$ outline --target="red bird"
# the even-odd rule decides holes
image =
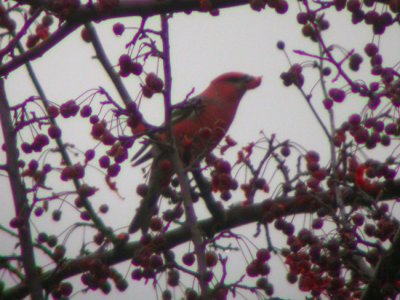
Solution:
[[[246,91],[257,88],[261,83],[261,77],[255,77],[237,72],[229,72],[221,75],[214,79],[205,91],[190,100],[175,105],[172,114],[172,132],[180,157],[186,166],[198,162],[210,153],[220,142],[228,130],[235,116],[239,103]],[[141,228],[144,233],[148,230],[151,218],[156,208],[157,201],[160,195],[161,188],[164,182],[170,182],[164,178],[173,176],[172,164],[169,160],[167,147],[168,139],[166,133],[159,133],[157,137],[157,143],[153,142],[152,150],[140,157],[142,150],[134,157],[135,165],[153,157],[149,183],[149,189],[141,202],[136,214],[129,227],[129,232],[132,233]]]

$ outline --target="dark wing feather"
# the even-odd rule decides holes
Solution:
[[[204,109],[205,105],[202,97],[200,95],[189,99],[189,100],[179,103],[173,106],[172,107],[172,124],[174,124],[178,123],[183,120],[194,117],[196,115],[197,115]]]
[[[172,120],[172,124],[178,123],[183,120],[194,117],[194,116],[199,114],[205,107],[204,102],[201,96],[197,96],[185,101],[172,106],[172,114],[171,118]],[[153,145],[152,144],[151,140],[146,140],[143,145],[132,158],[131,161],[133,161],[133,166],[137,166],[150,159],[154,158],[153,147],[148,147]]]

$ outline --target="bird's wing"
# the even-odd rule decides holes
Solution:
[[[198,95],[186,101],[177,104],[172,106],[172,124],[176,124],[183,120],[193,118],[204,110],[205,106],[204,100],[202,96]]]
[[[176,124],[186,119],[193,118],[199,114],[204,110],[205,106],[204,99],[200,95],[189,99],[189,100],[181,102],[172,106],[172,114],[171,118],[172,124]],[[143,141],[143,145],[132,158],[131,161],[133,161],[133,166],[137,166],[145,162],[154,157],[154,152],[152,148],[153,142],[150,140]]]

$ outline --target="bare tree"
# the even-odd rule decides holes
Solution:
[[[80,291],[101,290],[105,295],[111,292],[113,282],[117,290],[126,291],[131,280],[151,283],[163,299],[181,298],[190,299],[227,299],[245,291],[262,300],[274,295],[274,286],[270,281],[271,257],[280,257],[288,271],[282,277],[312,298],[351,299],[396,299],[400,290],[400,235],[396,204],[400,194],[399,168],[400,100],[399,64],[388,65],[379,44],[389,30],[398,30],[400,21],[400,0],[361,1],[357,0],[299,1],[290,5],[298,7],[297,21],[305,39],[315,47],[315,52],[302,50],[286,51],[285,41],[277,42],[277,52],[287,56],[289,68],[281,73],[283,85],[299,90],[299,97],[311,111],[322,131],[329,150],[327,162],[321,159],[321,153],[304,148],[293,140],[280,140],[274,135],[261,134],[260,139],[247,145],[238,145],[230,136],[225,136],[216,151],[188,161],[186,155],[194,147],[192,138],[182,141],[176,136],[174,114],[183,110],[197,111],[199,102],[189,100],[191,93],[180,104],[173,104],[171,98],[172,79],[169,28],[170,17],[174,14],[200,11],[217,17],[220,10],[235,6],[250,6],[254,11],[273,10],[278,14],[286,14],[289,4],[286,0],[81,0],[11,0],[0,3],[0,119],[4,143],[1,149],[6,156],[0,160],[0,174],[8,180],[11,197],[1,199],[14,205],[15,215],[0,223],[1,236],[15,241],[15,252],[1,252],[0,299],[21,299],[29,295],[33,299],[67,299]],[[78,29],[82,39],[91,45],[97,61],[104,69],[118,94],[115,98],[104,87],[90,88],[77,98],[58,103],[49,100],[31,65],[32,60],[44,59],[50,50]],[[121,172],[143,167],[146,178],[151,167],[130,163],[132,157],[141,163],[144,156],[139,145],[153,149],[153,158],[160,176],[157,181],[138,178],[132,183],[139,197],[144,198],[157,189],[159,193],[151,208],[152,219],[141,220],[138,226],[146,229],[139,235],[129,236],[128,227],[117,228],[105,220],[113,202],[99,204],[92,200],[102,194],[118,198],[118,180]],[[327,15],[346,14],[354,25],[371,31],[372,42],[348,50],[328,40],[325,33],[331,30]],[[126,52],[121,54],[118,62],[112,62],[96,31],[97,23],[114,18],[113,34],[127,38]],[[37,93],[16,103],[8,98],[5,86],[15,84],[10,77],[24,67]],[[77,121],[89,123],[93,146],[73,145],[64,141],[65,119]],[[149,123],[140,105],[143,98],[162,98],[164,105],[164,123],[160,127]],[[248,265],[232,283],[228,279],[230,256],[228,251],[242,251]],[[69,222],[62,234],[51,226],[39,233],[34,225],[48,215],[53,222]],[[254,224],[254,238],[265,240],[263,248],[256,247],[249,238],[235,232],[236,227]],[[356,100],[363,104],[360,110],[351,112],[344,123],[337,117],[343,104]],[[118,18],[140,17],[140,26],[128,31]],[[125,86],[125,78],[135,78],[139,92],[134,97]],[[71,251],[71,233],[79,232],[82,241],[78,251]],[[128,278],[113,266],[125,261],[132,277]],[[282,247],[274,241],[272,232],[283,232],[286,244]],[[179,259],[174,250],[182,244],[190,245],[187,252]],[[203,200],[211,217],[203,218],[198,205]],[[182,277],[192,278],[193,285],[185,286],[184,292],[176,287],[184,285]],[[237,150],[237,159],[231,162],[223,154]],[[105,181],[93,185],[90,179],[95,173]],[[80,275],[81,284],[72,284],[67,279]],[[153,18],[160,19],[160,26],[156,28],[148,22]],[[304,216],[309,222],[296,222],[294,216]],[[200,129],[206,140],[213,133],[209,131]],[[327,111],[327,119],[320,114],[321,106]]]

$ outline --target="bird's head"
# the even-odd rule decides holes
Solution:
[[[256,77],[246,74],[238,72],[228,72],[230,73],[225,73],[215,78],[203,94],[209,97],[223,97],[227,100],[232,100],[236,101],[240,100],[246,91],[257,88],[261,84],[262,78],[260,77]]]

